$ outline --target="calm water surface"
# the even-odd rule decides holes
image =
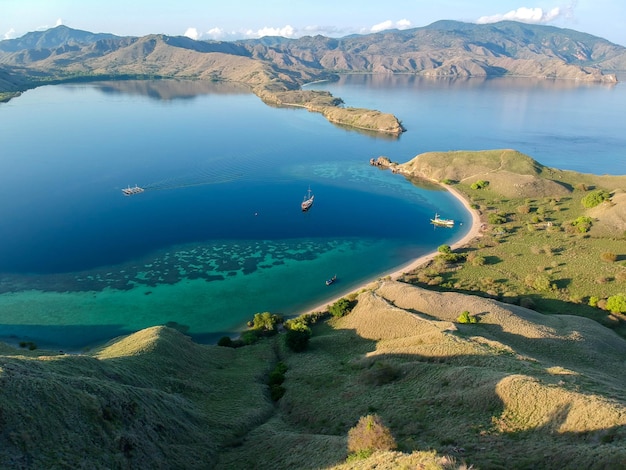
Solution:
[[[371,107],[396,114],[409,130],[398,139],[382,138],[335,127],[313,112],[266,107],[257,97],[233,86],[179,82],[132,82],[42,87],[0,106],[0,298],[0,336],[14,341],[30,339],[46,347],[78,348],[156,324],[177,323],[199,341],[211,341],[237,330],[256,313],[265,311],[293,315],[335,297],[462,236],[471,221],[459,203],[439,188],[413,185],[402,177],[369,166],[369,158],[384,154],[401,163],[429,150],[516,148],[551,166],[593,173],[626,173],[624,130],[617,114],[625,103],[624,87],[580,86],[513,81],[420,81],[408,76],[390,77],[350,76],[337,82],[311,85],[342,97],[349,105]],[[455,229],[434,229],[428,222],[434,212],[459,220]],[[306,214],[298,207],[309,186],[315,194],[315,206]],[[147,191],[132,197],[123,197],[120,189],[137,183]],[[339,281],[328,288],[323,281],[336,273]]]

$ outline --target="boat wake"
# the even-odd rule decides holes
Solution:
[[[257,180],[267,178],[268,172],[272,168],[268,167],[267,160],[261,156],[257,155],[246,155],[242,156],[214,158],[210,161],[190,174],[171,177],[160,181],[145,184],[140,187],[145,191],[164,191],[205,185],[222,184],[244,179],[249,180]],[[275,175],[271,179],[276,180]]]

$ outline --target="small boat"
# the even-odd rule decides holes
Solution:
[[[314,201],[314,196],[311,191],[310,186],[306,195],[305,195],[302,203],[301,204],[301,208],[303,212],[305,212],[309,210],[312,206]]]
[[[337,280],[337,276],[335,274],[333,277],[325,281],[326,285],[328,286],[332,284]]]
[[[454,220],[450,219],[446,219],[440,218],[439,214],[436,213],[433,219],[429,220],[433,225],[447,227],[453,227],[454,225]]]
[[[122,189],[122,193],[126,196],[129,196],[137,194],[144,192],[144,189],[136,185],[133,187],[128,186],[127,188]]]

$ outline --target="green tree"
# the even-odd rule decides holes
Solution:
[[[255,314],[253,319],[252,328],[256,330],[269,331],[267,332],[275,331],[277,325],[282,323],[283,319],[280,315],[272,314],[269,312],[264,312]]]
[[[583,197],[581,200],[582,205],[586,208],[590,208],[595,207],[605,201],[610,199],[610,194],[603,190],[598,190],[590,193]]]
[[[345,298],[341,298],[331,305],[329,312],[335,317],[341,317],[347,314],[351,309],[351,305],[349,301]]]
[[[460,323],[466,324],[471,323],[478,323],[478,319],[475,315],[471,315],[469,311],[466,310],[461,313],[457,319],[457,322]]]
[[[606,304],[606,309],[614,313],[626,313],[626,295],[621,293],[608,297]]]
[[[312,335],[312,332],[310,328],[304,321],[300,320],[301,321],[291,321],[285,324],[286,328],[285,343],[292,351],[297,352],[304,351],[308,346],[309,340]]]
[[[490,213],[488,216],[488,222],[491,224],[502,224],[506,222],[506,218],[504,215],[497,213]]]

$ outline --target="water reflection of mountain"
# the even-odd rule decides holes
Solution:
[[[198,95],[215,94],[223,94],[227,95],[242,94],[247,94],[251,93],[250,89],[246,86],[238,83],[228,82],[217,82],[194,80],[183,80],[166,79],[162,80],[130,80],[104,81],[93,83],[96,88],[106,94],[120,94],[141,95],[160,100],[191,99]]]
[[[340,76],[336,83],[340,85],[365,86],[371,89],[387,89],[391,87],[418,88],[423,91],[431,88],[439,90],[446,88],[453,89],[457,88],[465,90],[475,88],[479,89],[488,86],[493,89],[507,89],[512,90],[517,89],[521,90],[530,89],[534,90],[541,89],[552,91],[602,87],[613,88],[617,83],[608,83],[589,82],[577,80],[570,80],[522,77],[437,77],[419,76],[412,74],[345,74]],[[618,81],[626,77],[618,75]]]

